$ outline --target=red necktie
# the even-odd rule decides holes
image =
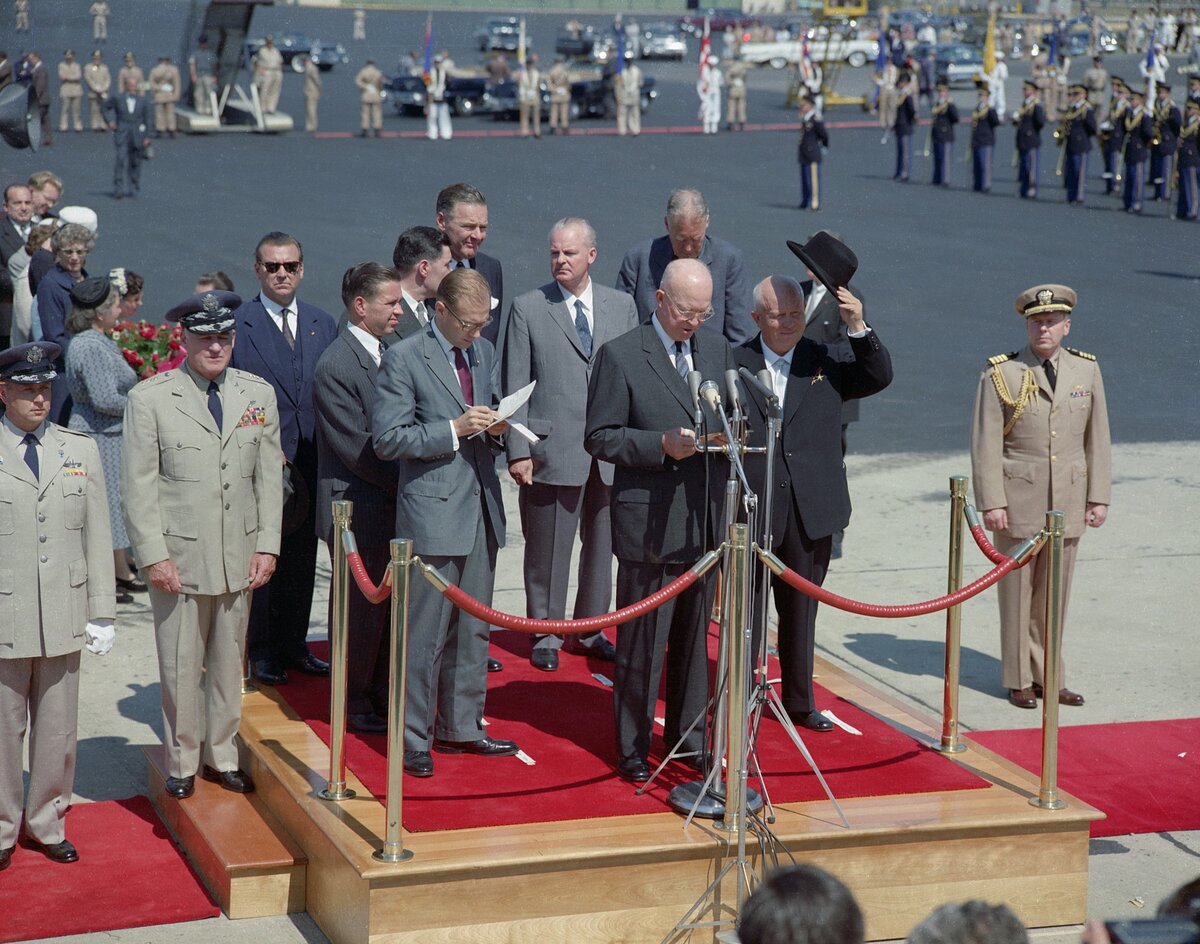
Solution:
[[[473,382],[469,366],[461,348],[454,347],[455,367],[459,382],[462,389],[465,401],[468,406],[474,405],[474,399]]]

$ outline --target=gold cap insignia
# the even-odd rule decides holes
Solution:
[[[1043,289],[1037,293],[1036,298],[1038,305],[1048,305],[1052,303],[1054,297],[1053,295],[1053,291],[1049,289]]]
[[[221,306],[216,296],[211,293],[208,293],[203,296],[202,300],[203,310],[207,312],[213,312],[219,310]]]
[[[37,364],[41,362],[44,356],[44,353],[41,347],[34,346],[28,351],[26,357],[26,362],[33,364]]]

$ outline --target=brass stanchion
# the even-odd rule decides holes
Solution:
[[[750,574],[749,547],[749,530],[747,525],[735,523],[729,526],[730,552],[727,561],[729,572],[727,583],[729,591],[727,602],[729,620],[727,724],[726,729],[726,793],[723,816],[716,824],[727,831],[739,833],[739,840],[744,842],[743,830],[746,824],[748,763],[746,714],[751,642],[748,619]],[[720,764],[719,756],[714,762]]]
[[[1063,604],[1063,579],[1064,513],[1050,510],[1046,515],[1046,530],[1049,536],[1049,549],[1046,562],[1047,574],[1047,601],[1043,691],[1043,735],[1041,780],[1038,796],[1029,800],[1030,804],[1044,809],[1059,810],[1067,807],[1067,802],[1058,795],[1057,781],[1059,701]]]
[[[330,704],[330,771],[326,787],[318,794],[323,799],[337,801],[354,797],[356,792],[346,787],[346,770],[345,757],[349,595],[351,591],[349,569],[343,536],[350,528],[353,506],[352,501],[332,501],[333,533],[332,592],[332,620],[330,636],[331,687]]]
[[[959,737],[959,702],[961,647],[961,605],[954,605],[946,610],[946,630],[944,686],[943,725],[939,751],[946,754],[960,753],[966,750]],[[953,475],[950,479],[951,511],[949,538],[948,593],[952,594],[961,589],[963,576],[963,524],[967,477]]]
[[[400,862],[412,858],[413,853],[403,847],[401,822],[406,683],[406,647],[408,631],[408,609],[410,586],[410,569],[413,559],[411,539],[395,539],[390,542],[392,587],[391,610],[391,636],[392,668],[389,686],[389,720],[387,766],[386,835],[383,847],[372,854],[375,859],[387,862]]]

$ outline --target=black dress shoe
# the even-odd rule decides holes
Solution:
[[[503,670],[503,664],[497,659],[488,656],[487,663],[487,671],[490,673],[495,673]]]
[[[558,651],[554,649],[544,648],[536,648],[531,651],[530,662],[532,666],[540,670],[548,672],[553,672],[558,670],[559,666]]]
[[[143,593],[148,592],[148,588],[146,584],[137,577],[129,579],[116,578],[116,583],[117,587],[129,593]]]
[[[705,772],[712,769],[714,761],[713,755],[706,751],[694,753],[687,757],[677,758],[682,761],[689,767],[699,772]]]
[[[11,860],[12,852],[12,847],[5,849],[0,849],[0,871],[3,871],[8,868]]]
[[[183,799],[192,796],[194,792],[194,776],[181,777],[180,778],[170,776],[166,778],[165,787],[166,793],[170,796],[177,799]]]
[[[252,668],[252,676],[255,680],[267,685],[273,686],[285,684],[287,680],[287,675],[285,670],[272,660],[262,659],[254,662]]]
[[[466,753],[487,756],[513,756],[520,750],[516,742],[485,737],[474,741],[457,742],[440,740],[435,739],[433,749],[439,753],[456,754]]]
[[[43,853],[47,858],[59,863],[71,863],[79,860],[78,850],[68,841],[64,840],[60,842],[51,844],[44,844],[28,836],[29,847]]]
[[[347,719],[347,727],[355,732],[372,734],[377,733],[386,733],[388,729],[388,721],[374,712],[360,714],[348,714]]]
[[[131,604],[135,602],[134,597],[129,593],[123,590],[118,586],[115,592],[115,601],[117,604],[126,605]]]
[[[311,654],[307,654],[304,658],[297,660],[293,660],[290,664],[291,667],[305,674],[318,677],[327,677],[330,673],[330,667],[329,663]]]
[[[418,777],[432,777],[434,773],[432,757],[429,751],[411,751],[405,750],[403,757],[403,766],[406,773]]]
[[[222,788],[231,792],[244,794],[254,792],[255,786],[249,775],[239,770],[225,771],[218,771],[207,764],[202,769],[201,776],[207,781],[218,783]]]
[[[810,730],[823,733],[831,731],[834,726],[832,722],[817,710],[806,713],[789,714],[793,723],[800,727]]]
[[[636,759],[631,761],[623,761],[618,764],[618,774],[624,780],[636,783],[642,783],[648,781],[650,777],[650,769],[646,762],[640,759]]]
[[[606,638],[602,638],[588,647],[576,645],[569,648],[564,646],[572,654],[614,663],[616,659],[616,646]]]

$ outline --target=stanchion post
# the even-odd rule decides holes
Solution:
[[[1067,802],[1059,796],[1057,788],[1058,733],[1059,706],[1058,695],[1060,687],[1063,602],[1063,583],[1064,513],[1059,511],[1048,511],[1046,517],[1046,530],[1049,535],[1049,550],[1045,561],[1047,589],[1046,635],[1044,649],[1042,766],[1039,796],[1030,799],[1030,804],[1047,810],[1059,810],[1067,807]]]
[[[402,846],[402,792],[406,683],[406,653],[411,566],[413,557],[412,539],[395,539],[390,542],[392,588],[390,637],[392,660],[389,687],[389,719],[387,765],[386,833],[383,847],[372,854],[375,859],[387,862],[407,861],[414,854]]]
[[[951,754],[966,751],[959,737],[959,706],[961,651],[961,605],[954,605],[946,610],[943,725],[939,752]],[[950,505],[949,556],[947,593],[952,594],[961,589],[963,577],[963,522],[965,511],[967,478],[963,476],[952,476],[949,481],[951,501]]]
[[[329,776],[326,787],[318,794],[323,799],[337,801],[353,798],[356,792],[347,788],[345,756],[349,595],[351,591],[349,567],[342,535],[350,530],[353,506],[351,501],[340,500],[332,502],[333,536],[332,585],[332,621],[330,635],[331,688],[330,701],[330,751]]]
[[[726,769],[726,792],[723,818],[716,824],[729,832],[739,831],[744,825],[743,818],[746,814],[747,749],[747,728],[746,717],[750,643],[746,636],[749,589],[749,530],[747,525],[735,523],[729,526],[730,551],[727,557],[729,594],[726,602],[730,639],[727,680]],[[713,762],[721,763],[718,756]]]

